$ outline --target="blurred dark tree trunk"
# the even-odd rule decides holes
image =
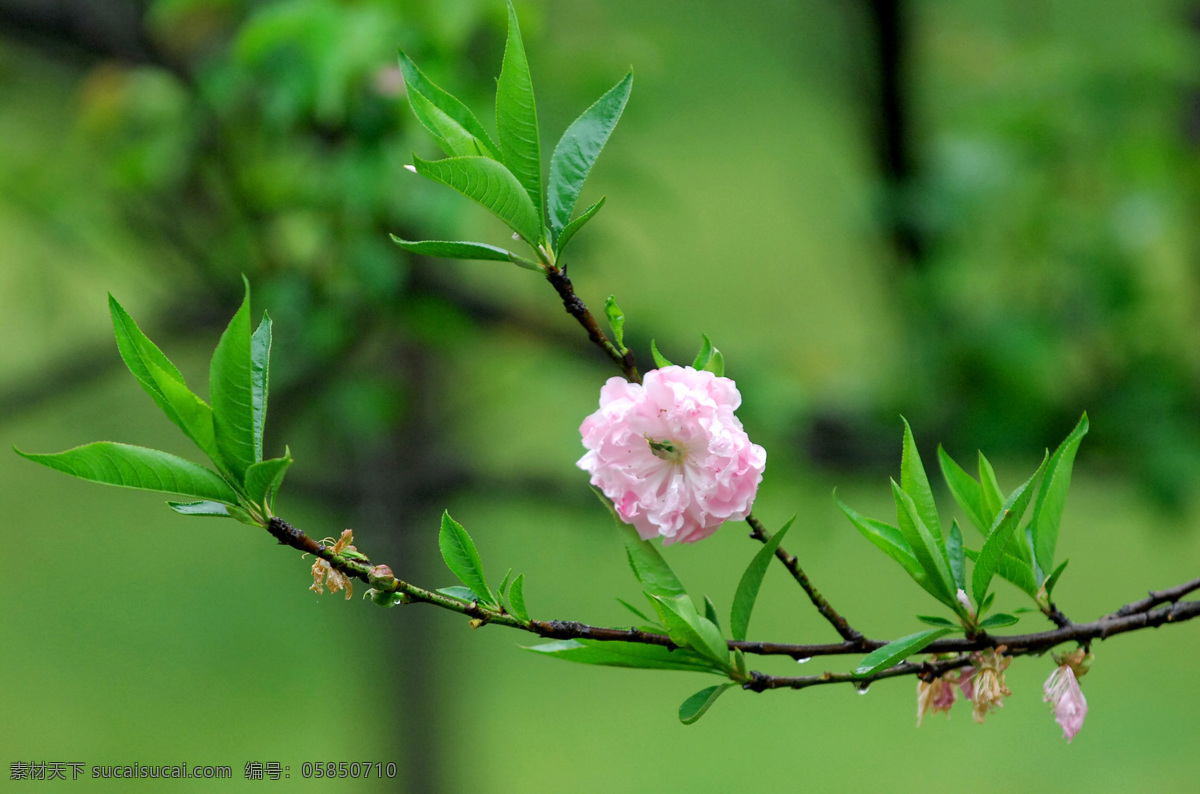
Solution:
[[[911,205],[912,188],[916,175],[911,127],[912,113],[910,98],[910,61],[911,37],[910,5],[902,0],[867,0],[866,7],[869,38],[874,48],[872,63],[874,67],[872,121],[875,156],[886,193],[886,231],[902,267],[920,270],[924,265],[925,245],[914,221]]]

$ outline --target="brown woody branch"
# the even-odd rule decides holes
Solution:
[[[960,654],[953,659],[923,662],[906,661],[867,677],[827,671],[819,675],[794,677],[770,676],[754,670],[744,688],[756,691],[771,689],[800,689],[823,684],[852,683],[861,687],[877,680],[909,675],[934,676],[969,663],[969,652],[1004,646],[1006,656],[1038,655],[1064,643],[1073,642],[1084,645],[1116,635],[1190,620],[1200,615],[1200,601],[1179,601],[1182,596],[1200,589],[1200,578],[1129,604],[1092,623],[1067,625],[1050,631],[1021,635],[993,636],[982,632],[972,639],[941,639],[924,648],[923,654]],[[674,648],[679,647],[665,635],[642,630],[600,627],[573,621],[523,621],[502,609],[464,601],[420,588],[389,576],[381,580],[374,565],[333,553],[332,547],[316,541],[278,517],[272,518],[267,529],[279,542],[320,558],[342,573],[368,583],[382,591],[400,593],[405,601],[429,603],[471,617],[475,627],[490,623],[520,629],[545,638],[627,642]],[[727,640],[728,648],[756,655],[785,655],[799,660],[820,656],[861,654],[885,646],[889,641],[862,639],[855,641],[809,645]],[[1169,607],[1155,609],[1170,601]]]

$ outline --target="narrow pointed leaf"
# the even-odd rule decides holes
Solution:
[[[614,295],[610,295],[606,300],[605,309],[607,319],[612,330],[618,347],[623,352],[627,351],[624,345],[623,327],[625,320],[625,316],[616,301]]]
[[[919,632],[898,639],[872,652],[862,659],[854,671],[856,676],[868,676],[888,668],[913,654],[917,653],[936,640],[955,630],[949,627],[940,627]]]
[[[1046,464],[1045,459],[1029,480],[1019,487],[1009,496],[995,520],[976,561],[972,577],[972,589],[977,604],[982,604],[993,576],[1013,537],[1021,518],[1033,496],[1032,485],[1042,472]]]
[[[468,587],[458,585],[438,588],[437,592],[469,603],[474,602],[479,600],[478,596]]]
[[[696,693],[687,699],[679,708],[679,720],[686,725],[693,724],[703,716],[712,705],[728,688],[732,687],[735,683],[725,683],[708,687]]]
[[[509,2],[508,11],[508,34],[501,72],[497,82],[496,121],[503,162],[523,187],[535,210],[538,221],[538,233],[528,240],[536,244],[540,235],[544,207],[539,136],[535,101],[528,64],[515,10]]]
[[[460,101],[452,95],[432,83],[408,56],[401,50],[399,56],[400,66],[405,82],[405,86],[416,117],[435,138],[441,138],[438,125],[433,124],[433,120],[423,116],[423,111],[427,104],[412,102],[414,95],[419,96],[451,120],[462,130],[482,145],[486,151],[481,153],[499,160],[500,151],[473,113]]]
[[[155,383],[159,388],[159,393],[169,406],[171,420],[220,468],[226,468],[225,462],[216,444],[213,413],[210,407],[186,387],[182,381],[174,379],[170,373],[161,369],[152,359],[144,362]]]
[[[511,261],[512,253],[502,248],[484,243],[452,241],[407,241],[391,234],[391,239],[401,248],[417,255],[435,258],[499,261],[507,262]]]
[[[671,362],[660,354],[656,346],[655,340],[651,339],[651,347],[652,357],[655,364],[656,368],[662,368],[674,365]]]
[[[982,493],[980,484],[956,463],[940,444],[938,450],[939,463],[945,480],[956,502],[963,511],[970,522],[981,532],[986,533],[991,521],[983,516]]]
[[[795,519],[794,516],[760,548],[743,574],[735,593],[731,610],[731,636],[736,640],[746,640],[749,622],[763,578],[778,547]]]
[[[603,206],[606,200],[606,196],[602,196],[599,200],[590,206],[576,218],[566,225],[557,236],[555,240],[555,250],[558,255],[562,255],[571,239],[577,234],[579,230],[593,218]]]
[[[833,499],[860,532],[865,537],[891,558],[901,565],[912,578],[924,587],[927,577],[924,569],[918,561],[911,547],[899,528],[878,520],[868,518],[858,513],[841,501],[835,494]]]
[[[1054,452],[1049,461],[1037,495],[1031,524],[1033,544],[1037,563],[1042,571],[1051,571],[1054,566],[1054,556],[1060,524],[1070,483],[1074,459],[1083,438],[1090,428],[1086,412],[1073,430]]]
[[[523,573],[517,575],[512,584],[509,592],[510,612],[522,622],[528,623],[530,619],[527,610],[523,592],[524,577]]]
[[[628,558],[631,568],[647,594],[671,598],[686,595],[686,591],[675,574],[654,545],[649,541],[642,541],[633,527],[621,524]]]
[[[236,477],[241,481],[247,468],[257,461],[255,450],[255,415],[250,312],[250,289],[247,281],[243,302],[221,337],[210,364],[210,391],[217,449]]]
[[[567,661],[586,664],[632,668],[723,673],[724,668],[688,649],[671,649],[661,646],[621,642],[606,642],[569,639],[527,647],[524,649]]]
[[[692,364],[693,369],[702,370],[708,364],[712,357],[714,349],[710,339],[706,334],[702,334],[702,345]]]
[[[251,500],[257,503],[268,505],[272,502],[286,473],[293,461],[289,451],[282,457],[261,461],[250,466],[247,470],[245,480],[246,493]]]
[[[42,454],[15,452],[30,460],[79,478],[110,485],[184,495],[196,499],[236,503],[237,495],[219,475],[204,467],[165,452],[142,447],[111,442],[96,442],[59,453]]]
[[[648,595],[671,639],[678,645],[690,648],[722,664],[727,664],[730,650],[716,625],[698,613],[695,606],[687,595],[672,597]]]
[[[533,247],[537,244],[542,228],[535,206],[514,174],[501,163],[486,157],[457,157],[428,162],[414,155],[414,168],[418,174],[448,186],[480,204],[498,217]]]
[[[1019,620],[1016,616],[1005,613],[997,613],[980,622],[979,628],[985,630],[990,630],[1007,627],[1016,624]]]
[[[502,580],[497,592],[498,597],[503,599],[508,589],[513,569],[509,568]]]
[[[184,515],[220,517],[232,517],[228,505],[219,502],[209,501],[199,501],[182,503],[169,501],[168,505],[176,512]]]
[[[901,488],[911,498],[919,516],[935,540],[937,545],[944,553],[945,545],[935,502],[926,473],[918,452],[912,432],[907,420],[903,420],[905,429],[904,434],[901,475]]]
[[[1048,598],[1052,596],[1055,587],[1059,579],[1069,563],[1069,559],[1065,559],[1051,574],[1046,580],[1045,587]]]
[[[707,594],[704,598],[705,604],[705,618],[708,620],[720,630],[719,618],[715,606]]]
[[[937,627],[945,627],[954,628],[958,625],[943,617],[936,616],[916,615],[917,619],[922,622]]]
[[[188,389],[180,371],[142,331],[110,293],[109,306],[119,351],[130,371],[167,417],[182,430],[203,451],[220,466],[220,455],[216,448],[211,411],[207,405]]]
[[[912,499],[892,480],[893,494],[897,507],[899,528],[926,576],[925,582],[920,582],[925,589],[945,604],[957,610],[953,580],[945,554],[922,520]]]
[[[714,373],[718,377],[723,377],[725,370],[725,361],[723,355],[719,349],[714,348],[712,357],[703,369]]]
[[[578,117],[567,129],[555,147],[550,164],[547,208],[551,230],[556,236],[569,222],[585,180],[623,112],[631,90],[633,77],[631,72]]]
[[[957,589],[967,591],[965,558],[964,554],[962,533],[958,526],[957,521],[953,521],[950,533],[947,539],[947,552],[952,576]]]
[[[439,537],[439,545],[443,558],[451,572],[472,591],[481,603],[495,605],[495,600],[485,582],[482,563],[473,541],[463,527],[444,512]]]
[[[272,324],[269,316],[264,312],[262,321],[251,337],[251,377],[252,381],[253,429],[254,453],[256,462],[263,461],[263,439],[265,428],[267,410],[269,383],[269,361],[271,345],[271,334]]]
[[[483,142],[420,93],[409,92],[409,100],[415,116],[430,133],[443,151],[450,156],[483,156],[492,157],[492,153]]]
[[[979,465],[981,492],[981,509],[985,524],[984,535],[992,527],[1004,503],[1004,495],[998,483],[993,467],[981,451],[979,457]]]

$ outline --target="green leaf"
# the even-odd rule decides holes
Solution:
[[[484,577],[481,560],[473,541],[463,527],[444,512],[439,535],[439,545],[443,558],[451,572],[472,591],[481,603],[494,606],[497,602],[487,586]]]
[[[512,584],[509,592],[510,608],[510,613],[524,623],[528,623],[530,619],[527,610],[524,598],[523,591],[524,576],[523,573],[517,575]]]
[[[493,213],[523,238],[530,245],[536,248],[542,229],[537,210],[517,178],[505,165],[486,157],[457,157],[428,162],[414,155],[414,169],[418,174],[446,185],[475,201]]]
[[[199,501],[183,503],[169,501],[168,505],[179,514],[197,516],[232,517],[227,504],[213,501]]]
[[[955,629],[948,627],[940,627],[915,633],[896,640],[872,652],[862,659],[853,673],[858,676],[869,676],[881,670],[888,668],[909,656],[920,651],[936,640],[952,632]]]
[[[1050,571],[1054,566],[1054,556],[1060,524],[1064,509],[1074,461],[1079,445],[1090,428],[1086,412],[1071,433],[1058,447],[1050,458],[1036,498],[1031,525],[1034,552],[1041,571]]]
[[[652,355],[656,368],[662,368],[674,365],[663,356],[659,352],[656,346],[655,340],[651,339],[651,349]]]
[[[718,377],[723,377],[725,370],[725,363],[723,355],[719,349],[714,348],[712,357],[703,369],[713,372]]]
[[[835,490],[834,501],[860,532],[865,537],[891,558],[900,564],[911,577],[924,587],[927,578],[924,570],[914,554],[912,548],[898,527],[893,526],[884,522],[862,516],[844,503],[838,498]]]
[[[762,581],[778,546],[794,521],[793,517],[759,549],[743,574],[736,590],[731,610],[731,636],[736,640],[746,640],[748,625]]]
[[[940,444],[938,450],[939,463],[945,480],[956,502],[973,525],[981,532],[985,533],[990,525],[990,518],[983,517],[982,492],[980,484],[956,463]]]
[[[269,361],[271,345],[271,321],[268,315],[264,312],[262,321],[251,337],[251,364],[253,415],[253,433],[255,462],[263,461],[263,440],[266,419],[269,384]]]
[[[724,668],[688,649],[671,649],[661,646],[615,641],[607,642],[569,639],[532,646],[528,646],[524,649],[572,662],[596,665],[632,668],[724,673]]]
[[[188,388],[182,381],[175,380],[170,373],[162,369],[153,361],[148,360],[144,363],[159,388],[159,392],[169,405],[172,412],[170,416],[177,426],[220,468],[228,468],[216,444],[213,413],[211,408]]]
[[[997,613],[980,622],[978,627],[983,630],[987,630],[1006,627],[1016,624],[1019,620],[1016,616],[1005,613]]]
[[[292,462],[290,450],[286,450],[284,456],[259,462],[252,465],[247,469],[245,480],[246,493],[253,502],[269,507],[273,501],[286,473]]]
[[[693,369],[702,370],[711,360],[714,352],[714,348],[709,337],[705,334],[702,334],[702,345],[692,365]]]
[[[1003,506],[1004,497],[997,480],[993,467],[981,451],[979,457],[979,464],[981,491],[981,512],[984,519],[984,535],[990,529]]]
[[[614,295],[610,295],[606,300],[605,307],[606,316],[615,338],[618,347],[622,353],[627,351],[623,341],[623,328],[625,320],[625,316],[616,301]]]
[[[435,140],[448,156],[483,156],[492,157],[492,153],[480,139],[473,135],[453,118],[439,108],[431,101],[419,93],[409,92],[409,100],[414,114],[433,136]]]
[[[720,625],[719,620],[715,606],[709,597],[706,594],[704,598],[705,604],[705,618],[718,628],[719,631]]]
[[[1031,596],[1036,598],[1038,588],[1034,574],[1030,564],[1006,551],[1001,557],[996,566],[995,573],[1000,576]]]
[[[217,449],[238,481],[243,481],[247,468],[257,461],[255,437],[255,407],[250,320],[250,284],[245,280],[245,291],[243,302],[221,337],[210,363],[210,392]]]
[[[466,154],[450,150],[451,142],[447,136],[454,138],[454,145],[460,145],[464,135],[474,140],[484,150],[470,153],[487,155],[497,159],[501,158],[500,151],[473,113],[459,100],[430,81],[404,52],[399,52],[400,65],[409,99],[417,119],[435,138],[448,154]],[[426,115],[426,110],[431,106],[442,114],[434,118]],[[414,97],[420,97],[419,101],[414,101]]]
[[[956,628],[957,624],[943,617],[936,616],[916,615],[918,620],[929,625],[940,627]]]
[[[568,224],[557,236],[555,243],[555,250],[557,255],[561,256],[572,238],[577,234],[579,230],[593,218],[603,206],[606,200],[606,195],[601,198]]]
[[[497,592],[499,598],[503,599],[507,591],[512,573],[512,568],[509,568],[502,580]]]
[[[13,448],[18,454],[30,460],[82,479],[117,486],[185,495],[198,499],[229,503],[237,503],[237,495],[219,475],[204,467],[165,452],[142,447],[110,442],[96,442],[62,452],[51,454],[25,453]]]
[[[1047,598],[1050,598],[1057,583],[1069,562],[1069,558],[1063,561],[1051,574],[1047,579],[1044,586],[1047,594]]]
[[[977,604],[982,604],[992,578],[1006,550],[1012,541],[1013,535],[1033,495],[1031,487],[1036,478],[1041,474],[1046,464],[1045,458],[1030,479],[1013,491],[997,515],[976,561],[972,577],[972,589]]]
[[[450,597],[464,601],[469,603],[479,601],[478,596],[469,587],[461,586],[451,586],[443,588],[439,588],[437,592]]]
[[[400,248],[417,255],[435,258],[498,261],[510,262],[515,255],[505,249],[484,243],[452,241],[424,241],[416,242],[404,240],[392,234],[391,238]]]
[[[689,596],[666,597],[648,594],[646,595],[656,610],[672,641],[678,645],[692,649],[723,665],[728,664],[729,654],[728,647],[718,627],[711,621],[699,615]]]
[[[496,109],[496,120],[503,161],[522,186],[532,202],[538,221],[539,233],[528,239],[535,244],[540,236],[544,204],[543,199],[539,136],[535,102],[527,59],[515,10],[510,2],[508,6],[508,34],[501,72],[497,82]]]
[[[120,355],[138,382],[170,420],[219,466],[223,465],[216,447],[211,409],[186,387],[183,376],[178,369],[142,331],[114,297],[109,294],[109,305],[116,339]]]
[[[623,112],[632,87],[633,76],[632,71],[586,110],[569,126],[556,146],[550,164],[547,207],[550,227],[555,237],[568,224],[585,180]]]
[[[686,595],[686,591],[675,574],[652,543],[641,540],[635,529],[622,523],[621,528],[630,565],[636,577],[642,585],[645,592],[650,595],[671,598]]]
[[[936,506],[925,470],[919,455],[911,429],[906,419],[901,418],[904,424],[904,434],[901,473],[901,489],[911,498],[921,520],[932,535],[943,555],[945,551],[945,544],[941,530]]]
[[[686,725],[692,724],[702,717],[722,693],[735,684],[725,683],[708,687],[696,693],[687,699],[679,708],[679,720]]]
[[[960,606],[955,596],[955,590],[947,559],[944,552],[923,522],[911,497],[893,480],[892,485],[894,498],[897,506],[899,528],[926,576],[925,582],[918,582],[936,598],[956,611]]]
[[[962,534],[955,519],[952,523],[950,534],[947,539],[947,554],[953,580],[957,589],[966,592],[966,568],[964,554]]]

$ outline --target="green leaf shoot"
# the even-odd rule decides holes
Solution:
[[[1082,440],[1089,430],[1088,418],[1085,412],[1076,426],[1050,457],[1035,501],[1031,524],[1034,553],[1040,570],[1049,571],[1054,568],[1054,557],[1058,535],[1075,457]]]
[[[655,340],[651,339],[651,352],[656,368],[662,368],[670,366],[673,366],[672,362],[665,358],[657,349]]]
[[[503,164],[486,157],[456,157],[433,161],[426,161],[414,155],[414,170],[421,175],[452,188],[489,210],[527,242],[532,247],[536,248],[542,231],[537,209],[516,176]]]
[[[264,312],[263,318],[251,337],[251,376],[253,440],[255,462],[263,461],[263,441],[266,420],[269,385],[269,364],[272,324],[269,316]]]
[[[628,559],[635,576],[643,586],[643,591],[650,595],[673,598],[686,595],[686,591],[678,578],[651,541],[642,540],[635,529],[625,524],[621,524]]]
[[[443,516],[439,536],[439,545],[444,561],[455,576],[474,593],[480,603],[495,607],[497,603],[485,582],[482,563],[473,541],[465,529],[445,512]]]
[[[408,241],[391,234],[391,240],[401,248],[416,255],[437,258],[472,260],[499,261],[510,262],[514,254],[502,248],[484,243],[456,241]]]
[[[602,197],[564,227],[558,234],[555,241],[555,253],[561,257],[571,239],[596,215],[606,202],[606,195]]]
[[[209,469],[165,452],[142,447],[112,442],[96,442],[58,453],[48,454],[26,453],[13,448],[22,457],[78,478],[110,485],[182,495],[196,499],[236,504],[238,497],[226,481]]]
[[[255,417],[250,310],[250,287],[246,280],[244,297],[241,305],[222,335],[212,358],[210,366],[210,392],[217,449],[239,482],[243,481],[247,468],[257,461],[255,438]]]
[[[534,246],[540,241],[544,207],[539,134],[535,100],[528,63],[515,10],[510,2],[508,6],[508,33],[501,72],[497,82],[496,107],[496,122],[503,162],[521,185],[532,204],[537,220],[537,233],[526,239]]]
[[[1030,478],[1013,492],[1003,505],[990,530],[981,549],[972,574],[972,589],[976,604],[982,604],[992,578],[1002,557],[1010,544],[1019,522],[1033,496],[1032,485],[1044,470],[1046,463],[1044,458],[1042,463]]]
[[[684,725],[689,725],[698,721],[724,692],[735,684],[731,682],[708,687],[694,694],[684,701],[679,708],[679,719]]]
[[[500,159],[500,151],[473,113],[457,98],[432,83],[404,52],[399,51],[400,65],[411,107],[417,119],[433,136],[447,154],[461,156],[471,154],[478,154]],[[438,113],[433,114],[429,112],[430,107]]]
[[[936,640],[954,631],[952,627],[940,627],[911,634],[896,640],[872,652],[862,659],[854,671],[855,675],[865,677],[888,668],[913,654],[917,653]]]
[[[527,650],[567,661],[586,664],[618,667],[715,673],[724,674],[723,667],[689,649],[669,649],[662,646],[623,642],[568,639],[532,646],[525,646]]]
[[[770,538],[756,554],[743,574],[736,590],[731,609],[731,635],[734,640],[746,640],[749,621],[764,577],[777,548],[795,520],[794,515],[783,527]]]
[[[513,581],[509,592],[510,610],[511,614],[524,623],[528,623],[530,619],[523,594],[524,573],[517,575]]]
[[[547,212],[551,231],[556,237],[569,222],[585,180],[616,125],[626,105],[632,86],[633,76],[632,71],[579,116],[566,130],[556,146],[551,158],[549,175]]]
[[[624,336],[623,331],[625,320],[625,316],[615,299],[615,295],[611,295],[606,299],[605,306],[606,317],[612,330],[619,350],[623,354],[628,351],[624,344]]]

